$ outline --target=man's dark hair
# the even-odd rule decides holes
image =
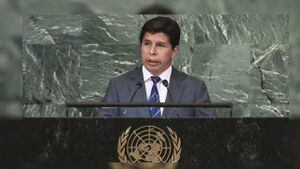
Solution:
[[[167,35],[171,44],[173,49],[179,44],[180,36],[180,28],[175,20],[171,19],[167,17],[163,17],[159,16],[160,17],[156,17],[149,20],[143,25],[140,35],[140,44],[141,44],[145,34],[147,32],[152,34],[157,33],[163,33]]]

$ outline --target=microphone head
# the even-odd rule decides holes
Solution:
[[[136,84],[136,89],[140,89],[143,85],[144,84],[140,81],[139,80]]]
[[[168,87],[168,83],[169,84],[167,80],[166,79],[162,81],[162,82],[165,87]]]

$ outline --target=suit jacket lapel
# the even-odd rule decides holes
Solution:
[[[138,90],[132,102],[147,102],[146,95],[146,91],[144,83],[143,75],[142,71],[142,67],[137,67],[129,76],[128,85],[130,96],[132,96],[136,89],[136,83],[139,81],[143,82],[143,86]],[[134,108],[134,110],[137,116],[140,117],[150,117],[149,111],[148,107],[143,107],[139,108]]]
[[[185,85],[183,80],[185,79],[187,75],[181,72],[180,72],[173,67],[172,72],[170,79],[169,86],[169,90],[175,103],[179,103],[183,94],[185,89]],[[171,108],[165,108],[163,113],[163,117],[177,117],[175,109],[170,107]],[[170,95],[169,93],[167,94],[166,103],[170,103],[173,101],[170,99]],[[177,113],[179,113],[178,111]]]

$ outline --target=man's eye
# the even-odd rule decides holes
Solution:
[[[144,42],[144,45],[149,45],[149,42]]]
[[[164,47],[166,46],[162,44],[158,44],[159,47]]]

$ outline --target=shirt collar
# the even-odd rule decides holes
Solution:
[[[164,72],[159,75],[159,76],[162,80],[166,79],[169,83],[170,79],[170,78],[172,71],[172,66],[173,65],[169,66],[169,68],[164,71]],[[144,65],[142,67],[143,77],[145,82],[151,79],[151,76],[155,76],[153,75],[146,69]]]

